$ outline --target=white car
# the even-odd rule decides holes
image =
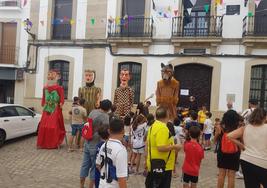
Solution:
[[[39,123],[41,118],[41,115],[36,113],[29,109],[20,105],[12,104],[1,104],[0,102],[0,146],[2,146],[6,140],[12,139],[18,137],[30,134],[35,133],[37,132]]]

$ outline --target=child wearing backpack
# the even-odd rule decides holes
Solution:
[[[132,173],[141,174],[139,173],[139,169],[141,157],[145,150],[145,144],[144,139],[146,130],[147,122],[147,121],[144,115],[140,114],[138,114],[132,125],[131,137],[132,149],[132,155],[131,161],[130,172]],[[136,167],[135,172],[133,168],[133,167],[135,160],[136,162]]]
[[[228,110],[223,116],[220,127],[216,127],[215,139],[219,144],[217,152],[217,167],[219,168],[219,172],[217,184],[217,188],[224,188],[224,184],[225,176],[229,177],[228,178],[228,187],[232,188],[235,187],[235,174],[237,170],[238,172],[239,167],[240,149],[231,141],[227,138],[227,134],[232,131],[238,128],[240,119],[240,116],[236,111],[232,110]]]

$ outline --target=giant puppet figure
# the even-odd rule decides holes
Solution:
[[[38,132],[37,144],[37,148],[44,149],[53,149],[58,148],[61,144],[65,136],[65,130],[63,117],[62,112],[62,107],[64,103],[64,91],[63,87],[58,85],[58,79],[60,79],[60,73],[56,70],[49,70],[47,78],[47,85],[43,89],[42,105],[43,109],[42,117],[39,125]]]
[[[173,67],[171,64],[167,65],[164,65],[162,62],[161,65],[162,71],[161,69],[162,80],[158,81],[157,83],[156,96],[156,100],[157,106],[161,106],[166,108],[168,110],[169,118],[169,119],[174,120],[174,119],[176,116],[176,106],[179,100],[178,94],[179,96],[179,90],[180,86],[179,81],[173,78]]]
[[[98,87],[96,87],[94,82],[95,80],[96,74],[97,73],[93,70],[86,69],[84,73],[85,83],[86,85],[83,87],[79,88],[78,94],[79,98],[84,99],[85,99],[85,107],[87,111],[88,116],[90,112],[94,109],[99,107],[100,105],[101,93],[101,89]]]
[[[130,73],[128,69],[121,69],[119,79],[120,77],[120,86],[117,88],[116,88],[114,96],[114,104],[117,108],[114,114],[122,118],[125,116],[130,114],[131,108],[133,106],[134,98],[134,92],[132,88],[128,86],[128,83],[130,79]]]

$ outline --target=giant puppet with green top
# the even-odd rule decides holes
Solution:
[[[42,103],[41,104],[43,108],[42,118],[41,119],[38,130],[37,148],[44,149],[54,149],[59,147],[64,139],[65,135],[65,130],[63,117],[62,112],[62,107],[64,103],[64,91],[63,87],[58,85],[58,81],[60,78],[60,73],[56,70],[49,70],[47,78],[47,83],[43,89]]]

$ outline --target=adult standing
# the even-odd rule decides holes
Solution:
[[[149,128],[147,136],[147,150],[146,167],[148,171],[148,174],[145,183],[146,187],[149,188],[153,187],[154,188],[169,188],[171,184],[172,170],[174,169],[174,165],[167,166],[172,163],[168,163],[169,156],[171,151],[174,150],[179,151],[181,148],[181,146],[177,144],[172,144],[169,139],[169,135],[170,135],[168,127],[166,125],[169,119],[167,114],[167,110],[163,107],[159,107],[156,111],[156,120],[150,128]],[[152,170],[156,167],[152,165],[151,166],[151,161],[156,160],[160,160],[166,164],[165,169],[165,171],[159,176],[156,175]],[[153,164],[155,164],[154,161]]]
[[[96,108],[99,108],[100,104],[101,96],[101,90],[100,88],[95,86],[95,83],[96,73],[94,70],[90,70],[88,69],[84,71],[85,86],[80,88],[79,87],[78,95],[80,99],[85,99],[85,105],[84,105],[87,111],[88,116],[92,110]]]
[[[92,110],[89,116],[93,121],[92,120],[93,130],[93,136],[92,140],[87,140],[85,141],[84,150],[83,162],[82,162],[80,174],[80,184],[81,188],[85,188],[84,187],[85,180],[88,175],[90,170],[90,177],[89,188],[93,188],[94,187],[95,175],[96,147],[100,140],[100,136],[98,135],[98,131],[100,127],[103,127],[108,128],[109,124],[109,117],[108,113],[111,108],[112,104],[110,100],[105,99],[100,102],[100,109],[96,109]]]
[[[189,103],[188,107],[189,111],[195,111],[197,114],[198,110],[198,105],[195,97],[194,96],[190,96],[189,99]]]
[[[56,70],[51,70],[48,73],[47,80],[48,80],[47,84],[43,89],[42,103],[43,111],[41,120],[39,125],[37,143],[37,148],[48,149],[53,149],[58,148],[61,144],[64,138],[65,134],[65,130],[63,117],[62,112],[62,107],[64,103],[64,88],[58,85],[58,81],[60,78],[60,73]]]
[[[121,69],[120,74],[120,86],[117,88],[116,88],[114,96],[114,104],[117,108],[115,112],[115,115],[119,116],[120,118],[124,118],[124,116],[129,115],[134,102],[134,92],[132,88],[128,86],[128,83],[130,79],[130,74],[129,70],[124,68],[125,69]]]
[[[249,124],[249,118],[253,111],[257,108],[258,104],[258,101],[254,99],[250,99],[249,102],[249,108],[244,111],[241,115],[244,119],[245,125]]]
[[[266,113],[262,108],[257,108],[251,113],[249,120],[249,124],[234,131],[228,134],[228,137],[235,143],[241,147],[244,147],[244,151],[242,152],[240,157],[241,161],[241,166],[244,176],[245,188],[259,188],[261,184],[263,187],[267,187],[267,140],[267,124],[265,124],[266,118]],[[242,144],[239,140],[243,138],[244,144]]]

